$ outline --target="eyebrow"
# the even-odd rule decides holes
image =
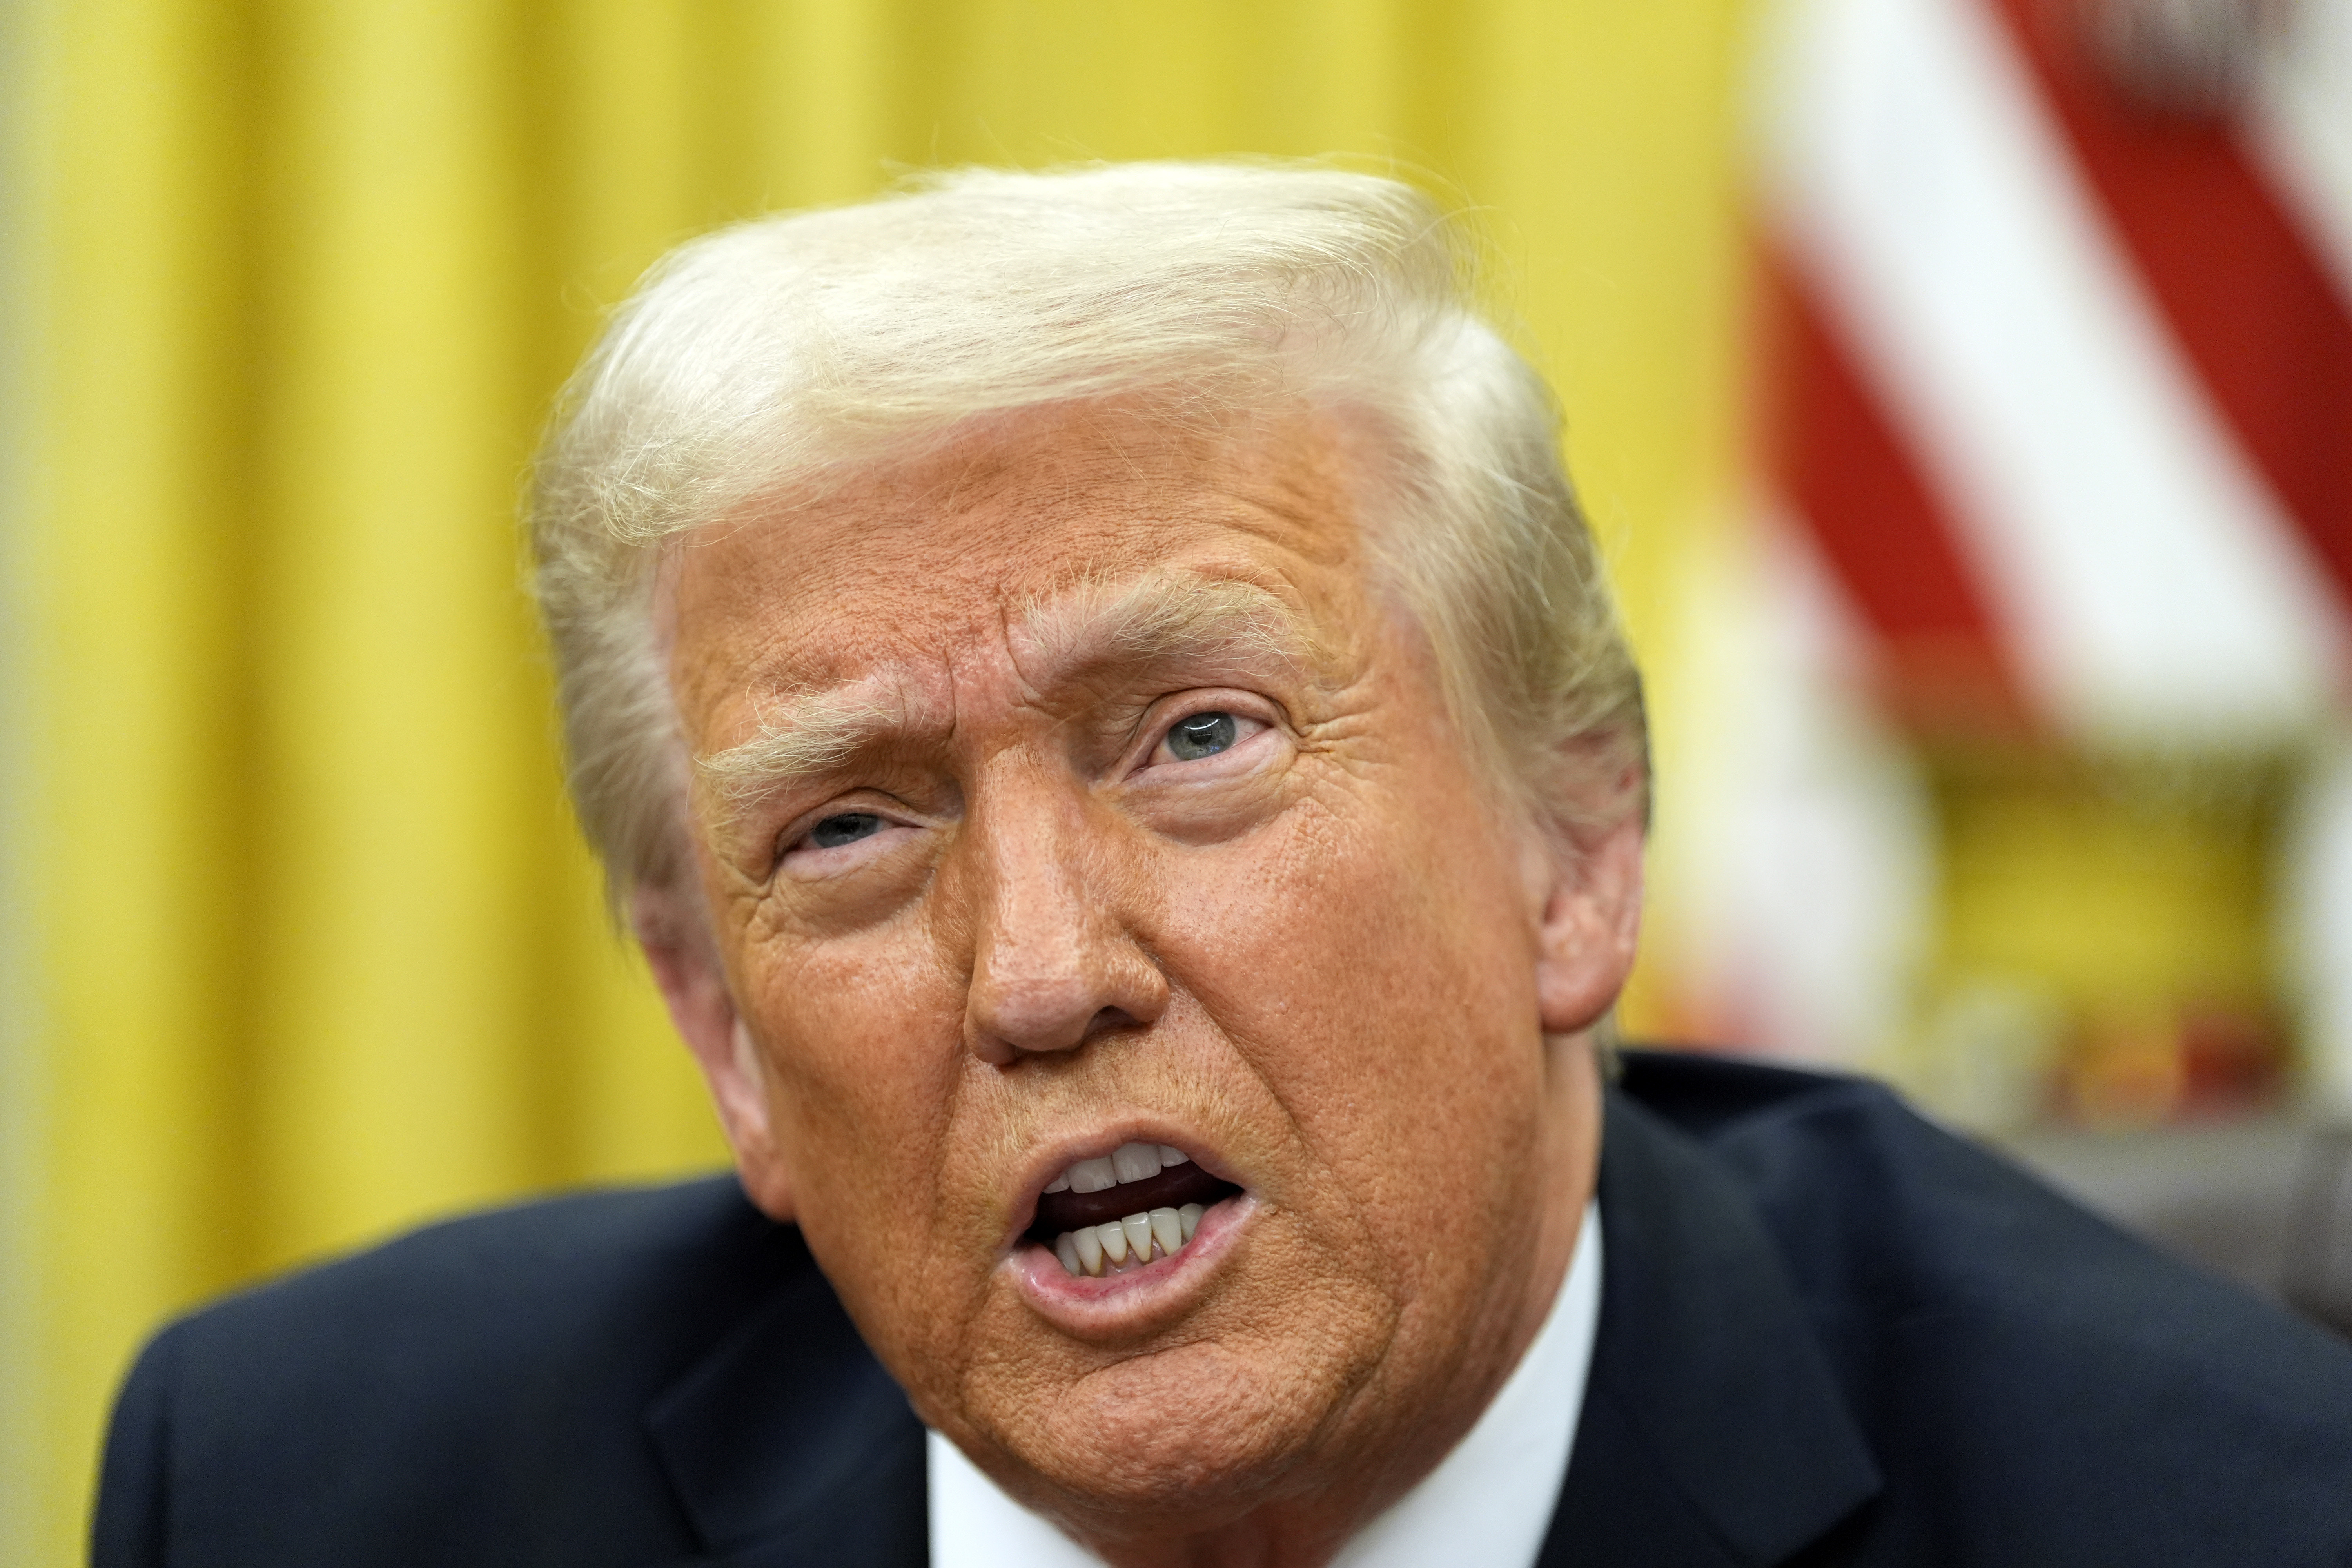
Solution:
[[[1021,613],[1042,684],[1052,685],[1087,672],[1224,655],[1271,658],[1295,664],[1311,659],[1314,646],[1306,621],[1292,606],[1263,586],[1246,581],[1161,571],[1120,584],[1089,580],[1049,600],[1033,602]]]
[[[695,759],[696,777],[732,811],[774,787],[835,769],[903,722],[904,704],[887,700],[878,682],[862,681],[834,688],[802,692],[782,700],[762,712],[759,731],[751,740],[724,751]]]
[[[1016,618],[1039,683],[1050,686],[1102,671],[1218,657],[1275,658],[1294,668],[1312,658],[1313,644],[1302,616],[1272,591],[1244,581],[1159,571],[1120,584],[1084,580],[1072,590],[1023,606]],[[889,684],[869,679],[787,696],[762,711],[758,733],[740,745],[696,759],[695,773],[728,816],[777,787],[837,769],[905,723],[908,703]]]

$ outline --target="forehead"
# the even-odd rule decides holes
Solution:
[[[819,686],[856,679],[885,664],[957,658],[957,649],[1003,643],[1025,610],[1067,596],[1075,588],[1175,571],[1258,583],[1321,623],[1352,615],[1358,554],[1353,493],[1339,441],[1310,416],[1183,429],[1120,409],[1090,406],[1025,415],[968,432],[947,448],[814,493],[787,496],[687,542],[674,559],[670,601],[681,699],[719,697],[697,685]]]

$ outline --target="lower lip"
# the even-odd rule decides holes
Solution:
[[[1108,1316],[1127,1317],[1132,1310],[1159,1306],[1175,1290],[1204,1279],[1231,1249],[1256,1205],[1247,1191],[1220,1201],[1203,1214],[1192,1238],[1174,1255],[1124,1272],[1073,1276],[1066,1270],[1053,1249],[1034,1241],[1024,1241],[1012,1257],[1016,1278],[1033,1302],[1054,1317],[1097,1321]]]

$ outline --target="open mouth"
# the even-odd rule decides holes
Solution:
[[[1052,1250],[1070,1276],[1096,1277],[1138,1269],[1160,1258],[1175,1257],[1192,1240],[1205,1212],[1243,1190],[1205,1172],[1182,1151],[1170,1145],[1129,1142],[1108,1155],[1077,1161],[1049,1184],[1038,1198],[1036,1218],[1026,1236]]]

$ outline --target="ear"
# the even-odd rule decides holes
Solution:
[[[1538,930],[1538,999],[1542,1027],[1550,1034],[1575,1034],[1596,1025],[1614,1004],[1631,973],[1636,952],[1643,890],[1644,831],[1638,813],[1627,813],[1611,827],[1570,837],[1556,833],[1538,833],[1543,845],[1535,853],[1535,877],[1542,900]]]
[[[756,1042],[735,1007],[705,914],[697,900],[667,889],[639,888],[631,894],[631,922],[674,1025],[704,1075],[746,1194],[763,1213],[782,1223],[793,1219],[792,1187],[777,1138],[768,1096],[769,1075]]]

